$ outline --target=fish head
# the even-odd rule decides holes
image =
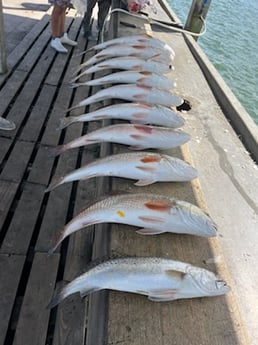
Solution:
[[[156,109],[157,108],[159,112],[159,116],[160,116],[167,122],[165,122],[168,126],[176,128],[178,127],[182,127],[185,123],[185,121],[183,117],[181,115],[169,108],[164,106],[156,105]]]
[[[178,180],[185,181],[193,179],[197,177],[197,170],[188,163],[187,162],[177,158],[166,155],[162,155],[163,160],[165,165],[166,165],[167,171],[169,171],[173,172],[173,176],[177,176]]]
[[[179,206],[183,206],[182,209],[178,208],[178,211],[181,215],[181,220],[187,228],[191,228],[197,236],[210,237],[215,237],[217,234],[217,226],[215,222],[201,209],[193,204],[187,203],[183,201],[177,201],[177,205]]]
[[[200,268],[192,266],[190,266],[187,270],[187,274],[188,278],[191,282],[192,287],[194,287],[196,292],[196,297],[209,296],[214,296],[223,295],[229,292],[230,290],[229,286],[227,285],[225,281],[212,272],[205,269]]]

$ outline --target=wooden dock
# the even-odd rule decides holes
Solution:
[[[85,41],[81,32],[81,17],[70,11],[67,20],[69,36],[78,41],[78,48],[70,49],[67,55],[58,54],[50,48],[49,11],[44,15],[8,57],[9,71],[7,75],[0,77],[0,115],[16,123],[16,131],[0,131],[0,156],[1,160],[0,191],[0,246],[0,295],[0,345],[61,344],[87,345],[114,344],[139,345],[169,344],[188,345],[244,345],[248,343],[234,288],[234,282],[223,259],[218,265],[214,257],[223,257],[218,240],[168,234],[147,237],[138,235],[128,226],[117,225],[93,227],[70,236],[53,255],[48,255],[53,235],[84,207],[98,195],[102,195],[109,190],[146,191],[173,196],[196,204],[207,209],[199,181],[184,183],[158,184],[142,188],[133,186],[133,182],[121,179],[105,179],[99,178],[64,185],[50,193],[44,193],[53,175],[66,173],[98,157],[114,152],[123,152],[128,149],[119,145],[94,145],[69,151],[56,158],[49,158],[49,149],[102,126],[103,122],[92,122],[73,125],[64,130],[58,130],[60,119],[65,117],[67,108],[97,91],[96,88],[81,87],[75,90],[68,87],[68,83],[74,70],[87,57],[77,54],[93,45],[96,41]],[[46,308],[56,288],[78,276],[92,259],[111,253],[138,256],[155,256],[182,260],[217,272],[232,286],[232,292],[226,296],[161,303],[152,303],[145,296],[115,292],[96,293],[84,299],[75,294],[52,310]],[[171,32],[165,33],[154,27],[154,36],[164,40],[174,48],[177,55],[187,57],[190,67],[198,65],[187,51],[187,47],[181,35]],[[119,25],[118,36],[141,32],[147,29],[141,23],[130,19],[136,28]],[[188,144],[179,149],[169,150],[170,154],[192,162]],[[187,71],[178,63],[175,74],[170,75],[179,83],[179,91],[183,91],[178,75],[188,78]],[[203,77],[200,78],[204,88],[199,93],[205,93],[209,88]],[[128,21],[127,16],[121,15],[116,20]],[[210,102],[216,104],[216,100],[207,92]],[[81,108],[71,114],[82,114]],[[102,105],[96,103],[90,110]],[[193,106],[196,100],[191,99]]]

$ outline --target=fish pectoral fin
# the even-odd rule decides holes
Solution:
[[[169,290],[153,291],[149,294],[148,299],[155,302],[160,302],[171,301],[176,299],[176,294],[178,290],[174,289],[171,289]]]
[[[143,228],[136,231],[136,233],[143,235],[155,235],[163,233],[165,231],[154,229],[147,228]]]
[[[93,288],[84,289],[86,290],[81,290],[80,293],[81,298],[85,297],[90,294],[92,293],[100,290],[100,288],[95,287],[97,288],[91,287]]]
[[[141,179],[139,180],[135,183],[133,184],[136,186],[146,186],[152,184],[156,182],[156,180],[150,179]]]
[[[147,166],[136,166],[137,169],[148,172],[153,172],[157,169],[155,167]]]

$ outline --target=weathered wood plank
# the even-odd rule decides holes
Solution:
[[[43,253],[36,253],[34,259],[22,304],[13,344],[18,345],[30,344],[33,338],[33,344],[42,345],[46,343],[46,338],[47,334],[50,310],[46,308],[52,296],[59,262],[59,255],[55,255],[49,256]]]
[[[44,188],[43,186],[27,183],[26,183],[23,190],[21,197],[16,208],[6,235],[0,250],[1,253],[24,254],[25,256],[28,251],[31,240],[35,227],[39,214],[42,201],[44,194]]]
[[[12,202],[18,187],[18,184],[14,182],[5,181],[1,180],[0,183],[0,228],[2,228],[2,227],[7,215]]]
[[[9,149],[12,144],[12,140],[8,139],[10,138],[0,137],[0,157],[1,163],[0,161],[1,167],[2,168],[4,163],[4,159]]]
[[[1,90],[0,107],[0,116],[3,116],[7,109],[10,105],[13,98],[17,92],[22,83],[26,77],[26,73],[22,71],[18,71],[16,70],[12,75],[8,81]],[[12,120],[12,116],[8,114],[8,115],[7,119]]]
[[[44,145],[40,146],[38,150],[35,158],[33,162],[32,163],[29,174],[27,180],[30,182],[47,186],[49,182],[52,167],[53,163],[53,159],[49,157],[49,147],[43,146]],[[69,162],[66,163],[69,165]]]
[[[34,145],[33,143],[27,142],[18,141],[15,145],[11,155],[10,155],[8,160],[1,174],[1,179],[7,180],[15,182],[20,182],[28,166],[28,164]]]
[[[47,24],[48,26],[50,15],[48,11],[46,14],[41,20],[36,23],[32,30],[28,32],[26,36],[23,39],[16,47],[8,56],[7,58],[8,62],[8,72],[5,76],[0,76],[0,85],[1,85],[13,70],[13,69],[19,61],[26,53],[31,46],[32,42],[34,42],[38,37]]]
[[[13,307],[14,302],[16,295],[19,282],[25,259],[25,256],[17,255],[6,255],[0,254],[0,273],[1,271],[0,287],[0,345],[2,345],[5,343],[5,339]]]
[[[37,101],[31,112],[27,122],[21,134],[20,139],[27,141],[37,141],[38,139],[43,126],[46,120],[47,115],[55,94],[56,88],[52,86],[48,85],[44,85],[37,99]]]

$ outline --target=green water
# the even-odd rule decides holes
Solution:
[[[243,106],[258,125],[258,0],[212,0],[210,6],[206,19],[207,29],[207,33],[198,39],[198,42],[204,51]],[[185,23],[189,11],[193,0],[167,0],[171,7],[181,21]]]

